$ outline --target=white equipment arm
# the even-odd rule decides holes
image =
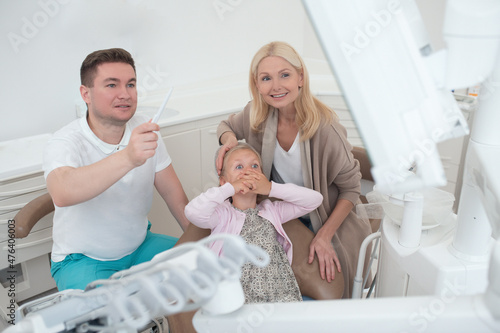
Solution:
[[[241,266],[248,261],[260,267],[267,265],[269,258],[266,252],[256,246],[248,245],[238,236],[219,235],[210,237],[195,243],[187,243],[159,254],[150,261],[116,273],[109,279],[96,281],[88,285],[85,291],[77,290],[68,290],[21,306],[16,313],[16,324],[7,329],[4,333],[23,332],[43,333],[68,332],[74,330],[78,332],[135,332],[146,325],[154,318],[197,309],[203,307],[211,314],[227,313],[239,308],[244,302],[244,295],[239,281]],[[218,257],[204,245],[218,239],[223,239],[223,257]]]

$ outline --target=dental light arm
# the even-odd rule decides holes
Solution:
[[[435,143],[454,137],[461,136],[468,133],[467,124],[450,91],[444,88],[445,58],[443,53],[432,52],[419,12],[414,2],[405,0],[399,1],[376,0],[372,1],[304,1],[306,9],[317,32],[326,56],[343,92],[373,165],[372,172],[379,191],[390,193],[405,193],[431,186],[444,186],[446,179]],[[407,171],[416,167],[416,174]]]
[[[117,273],[107,280],[98,280],[88,285],[85,291],[74,290],[66,291],[21,306],[16,313],[16,325],[7,329],[4,333],[27,332],[66,332],[74,329],[78,332],[118,332],[122,330],[134,332],[148,324],[154,318],[189,311],[202,307],[209,313],[216,314],[234,311],[244,303],[244,297],[239,280],[241,266],[248,261],[260,267],[267,265],[269,259],[267,253],[260,248],[246,244],[239,236],[219,235],[210,237],[195,243],[187,243],[159,254],[150,261]],[[217,239],[222,239],[224,255],[219,258],[205,245]]]

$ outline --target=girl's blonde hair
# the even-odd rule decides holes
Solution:
[[[284,42],[276,41],[263,46],[255,55],[251,63],[249,79],[249,85],[253,100],[251,107],[250,118],[250,125],[252,130],[259,131],[261,125],[267,118],[269,114],[269,106],[264,100],[260,94],[256,85],[258,72],[258,66],[263,59],[270,56],[276,56],[281,57],[290,63],[296,69],[298,73],[303,75],[303,86],[300,88],[298,97],[294,102],[296,113],[296,121],[299,128],[302,140],[310,139],[325,120],[330,121],[337,118],[336,114],[327,106],[311,94],[309,83],[309,76],[303,60],[293,47]]]
[[[249,150],[253,152],[257,157],[261,168],[262,170],[262,162],[260,154],[250,145],[246,143],[242,142],[239,142],[238,144],[226,152],[223,159],[222,167],[220,175],[223,176],[225,172],[226,162],[229,156],[235,151],[243,149]],[[216,158],[217,158],[219,151],[222,147],[222,145],[217,151],[215,157]]]

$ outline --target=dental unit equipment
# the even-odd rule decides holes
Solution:
[[[157,255],[150,261],[116,273],[108,279],[95,281],[87,286],[86,291],[68,290],[19,306],[16,315],[16,324],[3,332],[7,333],[22,332],[26,333],[78,332],[135,332],[145,326],[154,318],[202,308],[215,315],[231,312],[243,305],[244,297],[239,279],[241,266],[247,261],[260,267],[267,265],[269,258],[266,252],[255,246],[246,244],[240,236],[218,235],[209,237],[196,243],[186,243]],[[223,241],[223,256],[219,257],[205,245],[219,239]]]

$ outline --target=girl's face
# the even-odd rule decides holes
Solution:
[[[223,172],[220,178],[220,184],[222,185],[226,183],[226,182],[233,183],[250,170],[262,172],[259,158],[252,150],[248,149],[239,149],[230,153],[230,154],[225,161],[224,165]]]
[[[299,94],[299,89],[303,84],[303,74],[298,72],[288,61],[281,57],[275,56],[270,56],[261,60],[258,66],[256,84],[258,91],[266,103],[278,109],[285,108],[289,106],[295,101]]]

